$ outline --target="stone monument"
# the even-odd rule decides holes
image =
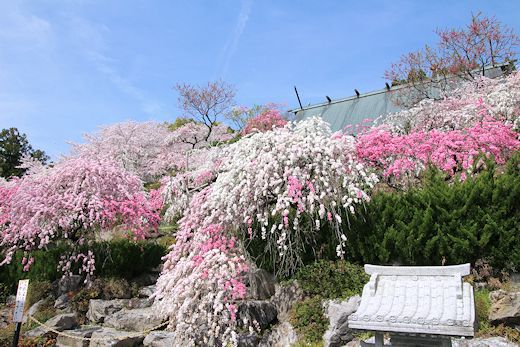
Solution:
[[[472,285],[463,282],[462,277],[470,273],[470,264],[426,267],[418,266],[376,266],[367,264],[364,271],[371,276],[369,281],[364,287],[360,305],[357,311],[348,318],[349,328],[372,331],[375,333],[375,344],[365,344],[365,346],[383,346],[383,333],[390,334],[392,346],[404,346],[408,347],[417,346],[451,346],[451,337],[474,337],[475,309]]]

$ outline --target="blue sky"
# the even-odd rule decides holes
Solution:
[[[177,105],[177,96],[172,88],[178,82],[201,84],[220,78],[235,85],[237,92],[237,104],[248,105],[272,102],[283,104],[288,108],[298,105],[292,86],[297,85],[304,104],[324,101],[325,94],[336,98],[352,95],[354,87],[364,93],[384,86],[383,74],[386,68],[402,54],[435,41],[434,29],[465,25],[469,20],[471,13],[481,11],[487,15],[493,15],[520,34],[520,1],[278,1],[259,0],[187,1],[137,1],[40,0],[22,1],[0,0],[0,128],[15,127],[27,134],[33,146],[44,150],[54,158],[68,151],[67,141],[80,142],[82,133],[94,131],[99,125],[128,120],[146,120],[171,121],[183,114]]]

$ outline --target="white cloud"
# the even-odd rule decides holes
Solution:
[[[228,72],[229,68],[232,58],[236,51],[250,15],[252,6],[252,0],[243,0],[241,5],[241,9],[235,25],[234,29],[229,38],[223,50],[223,61],[221,65],[220,71],[220,78],[225,78]]]
[[[16,2],[7,1],[0,4],[0,45],[10,45],[14,44],[26,48],[39,48],[49,42],[52,32],[52,26],[49,22],[41,18],[22,9]]]
[[[109,28],[104,25],[91,22],[79,17],[70,17],[70,24],[76,43],[96,68],[100,72],[118,89],[138,102],[142,111],[147,114],[152,115],[156,115],[164,110],[162,104],[148,97],[145,92],[136,86],[129,80],[120,74],[115,67],[117,61],[109,56],[106,52],[110,48],[105,38],[110,32]]]

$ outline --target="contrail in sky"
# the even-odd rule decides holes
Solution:
[[[225,46],[223,54],[224,58],[220,75],[224,80],[228,72],[230,63],[233,56],[237,48],[242,34],[244,30],[250,15],[252,4],[252,0],[243,0],[242,3],[240,12],[234,29],[228,41]]]

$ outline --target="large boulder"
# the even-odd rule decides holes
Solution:
[[[166,321],[168,317],[159,314],[158,310],[150,307],[145,308],[131,309],[123,309],[105,318],[104,326],[113,328],[118,330],[137,331],[143,331],[157,326]]]
[[[68,330],[74,328],[78,325],[77,318],[75,313],[67,313],[63,314],[60,314],[46,321],[44,324],[49,327],[55,330],[60,331]],[[41,337],[49,331],[42,326],[36,328],[29,331],[25,333],[25,336],[30,337]]]
[[[278,313],[278,319],[280,322],[289,320],[290,312],[294,304],[299,301],[303,300],[304,296],[303,292],[296,281],[293,281],[288,284],[282,285],[277,284],[275,289],[275,293],[271,300],[275,306]]]
[[[265,300],[271,298],[275,294],[276,278],[274,275],[263,269],[257,269],[251,272],[250,272],[248,277],[249,283],[249,290],[248,292],[251,299],[258,300]]]
[[[498,324],[515,325],[520,324],[520,292],[507,292],[503,290],[498,290],[490,293],[491,305],[488,318],[492,324]]]
[[[247,300],[242,302],[238,306],[237,315],[237,319],[239,327],[244,328],[252,327],[256,330],[265,330],[277,321],[277,313],[276,306],[270,301]]]
[[[141,346],[144,339],[144,335],[134,334],[123,331],[118,331],[114,329],[108,328],[103,328],[93,332],[89,346],[90,347],[134,347]]]
[[[143,344],[144,346],[157,347],[169,347],[175,345],[175,336],[176,336],[174,332],[164,331],[153,331],[144,338]]]
[[[66,335],[57,335],[56,346],[59,347],[89,347],[90,341],[86,339],[91,337],[94,332],[101,329],[101,327],[90,327],[86,328],[82,328],[77,330],[67,330],[63,331]]]
[[[89,321],[93,323],[103,323],[106,317],[111,315],[125,308],[130,308],[128,309],[151,307],[151,301],[147,299],[120,299],[108,300],[92,299],[89,303],[89,308],[87,312],[86,316]]]
[[[326,314],[329,319],[329,327],[324,336],[324,343],[325,347],[336,347],[343,346],[350,341],[354,339],[354,331],[348,327],[348,317],[358,309],[361,301],[361,297],[357,295],[343,301],[329,301],[325,303],[325,310]]]

